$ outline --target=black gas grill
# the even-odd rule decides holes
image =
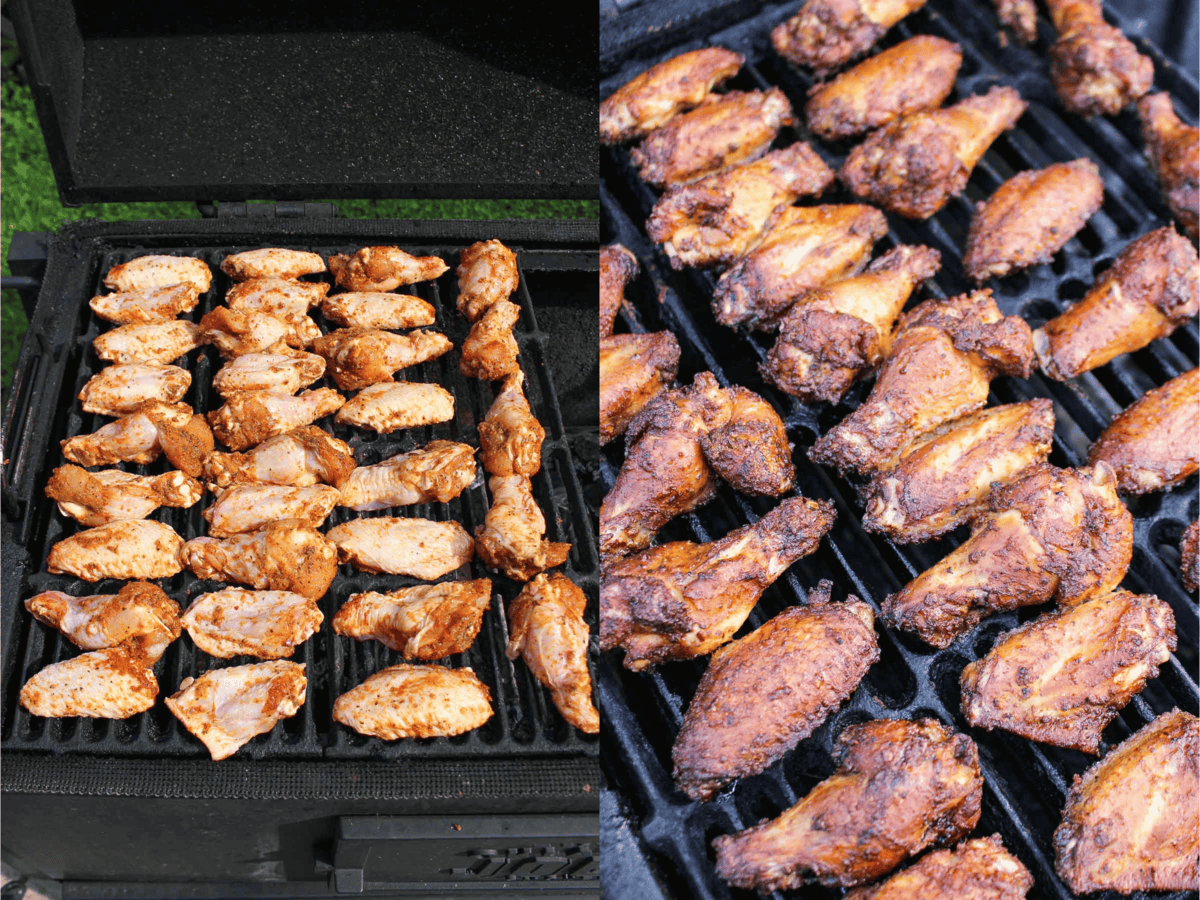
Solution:
[[[610,896],[748,897],[716,876],[710,840],[778,815],[834,771],[831,742],[846,726],[874,718],[931,716],[970,734],[978,744],[986,785],[978,835],[997,833],[1035,876],[1031,899],[1072,896],[1054,872],[1052,840],[1071,780],[1095,760],[1083,754],[968,727],[960,711],[959,676],[964,667],[987,652],[1001,634],[1045,611],[1043,606],[993,616],[945,650],[936,651],[907,634],[877,625],[881,655],[851,699],[816,733],[760,776],[743,779],[709,803],[691,802],[672,784],[670,750],[707,661],[675,662],[638,676],[623,669],[619,652],[602,656],[598,688],[604,717],[601,760],[608,787],[601,805],[606,888]],[[877,255],[900,243],[926,244],[941,251],[943,268],[911,302],[970,290],[962,276],[961,256],[972,209],[1015,172],[1087,155],[1099,164],[1105,187],[1104,206],[1054,260],[991,284],[1002,312],[1022,315],[1036,328],[1080,297],[1130,240],[1171,220],[1142,149],[1135,113],[1086,121],[1063,113],[1048,79],[1046,54],[1054,29],[1043,19],[1036,49],[1001,41],[991,4],[965,0],[934,0],[888,33],[884,47],[922,32],[960,42],[964,61],[950,103],[999,83],[1016,86],[1030,107],[1015,129],[1001,136],[976,168],[964,193],[928,222],[913,222],[889,215],[890,233],[876,248]],[[803,404],[766,384],[756,371],[775,338],[717,325],[710,306],[716,276],[695,270],[675,272],[645,235],[644,223],[658,194],[639,180],[626,148],[610,148],[601,157],[602,240],[625,244],[641,261],[642,275],[628,290],[622,320],[629,331],[673,330],[682,348],[680,383],[707,369],[724,384],[746,384],[779,409],[796,449],[799,494],[835,503],[838,520],[815,554],[798,562],[766,593],[740,634],[747,633],[789,606],[804,602],[820,578],[833,580],[835,599],[852,592],[874,606],[966,539],[967,528],[932,543],[902,546],[860,528],[863,508],[853,485],[807,460],[808,447],[864,399],[870,384],[858,384],[837,407]],[[727,87],[744,90],[781,86],[801,119],[810,79],[773,54],[769,30],[795,12],[798,4],[615,2],[602,2],[601,99],[653,63],[698,46],[719,45],[744,53],[748,62]],[[1136,522],[1134,555],[1124,587],[1164,598],[1175,612],[1179,649],[1103,734],[1109,747],[1173,706],[1197,713],[1197,603],[1180,585],[1178,542],[1184,526],[1198,515],[1195,477],[1174,490],[1129,501]],[[1085,464],[1087,450],[1113,416],[1148,390],[1197,365],[1198,333],[1194,320],[1169,337],[1068,383],[1002,378],[993,382],[989,406],[1049,396],[1054,402],[1057,422],[1051,462],[1062,467]],[[725,486],[714,501],[664,528],[659,539],[709,541],[762,516],[776,501],[743,497]],[[1195,74],[1181,71],[1138,35],[1140,22],[1118,22],[1156,65],[1156,90],[1169,90],[1180,113],[1194,123],[1198,102]],[[852,145],[824,145],[800,126],[783,131],[776,146],[806,139],[836,169]],[[618,442],[604,451],[603,478],[610,486],[624,457]],[[842,891],[814,886],[786,896],[837,897]],[[859,202],[841,188],[818,202]]]

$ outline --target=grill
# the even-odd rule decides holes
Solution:
[[[978,745],[985,782],[982,817],[974,835],[999,834],[1035,877],[1031,898],[1072,897],[1054,871],[1052,840],[1071,781],[1095,760],[1082,754],[968,727],[960,711],[958,680],[964,666],[988,652],[1001,634],[1045,611],[1043,606],[996,615],[940,652],[906,634],[877,626],[881,655],[849,701],[812,736],[760,776],[741,780],[709,803],[691,802],[672,784],[670,750],[707,661],[676,662],[638,676],[621,667],[619,654],[605,654],[600,661],[599,695],[604,715],[601,762],[608,788],[602,802],[606,886],[613,896],[748,897],[715,875],[711,839],[777,816],[834,771],[831,743],[846,726],[874,718],[931,716],[971,735]],[[976,168],[964,193],[926,223],[889,216],[891,232],[876,248],[876,256],[899,243],[926,244],[941,251],[943,268],[911,302],[968,291],[960,259],[972,210],[1013,173],[1087,155],[1099,164],[1105,187],[1104,206],[1053,261],[991,284],[1003,313],[1023,315],[1035,328],[1078,299],[1130,240],[1171,220],[1143,154],[1135,114],[1087,121],[1063,114],[1047,77],[1046,51],[1054,31],[1043,19],[1036,49],[1001,45],[990,3],[934,0],[888,33],[884,47],[923,32],[961,43],[964,61],[950,103],[1000,82],[1016,86],[1030,107],[1015,129],[1000,136]],[[775,338],[719,326],[709,307],[716,276],[695,270],[673,271],[642,229],[657,195],[636,176],[625,147],[601,154],[602,241],[624,243],[641,261],[642,274],[628,289],[621,319],[629,331],[673,330],[682,348],[679,382],[690,383],[695,373],[710,369],[723,384],[744,384],[768,399],[782,415],[796,449],[799,493],[836,504],[838,520],[815,554],[796,563],[763,597],[740,634],[747,633],[789,606],[807,602],[807,593],[822,577],[834,581],[836,598],[853,592],[874,607],[966,539],[966,528],[938,541],[904,547],[861,529],[862,506],[852,485],[806,460],[811,443],[865,399],[870,385],[858,384],[838,407],[802,404],[767,385],[756,372]],[[796,5],[640,3],[602,2],[601,99],[651,64],[706,44],[744,52],[748,62],[727,88],[745,90],[780,86],[800,113],[811,81],[773,54],[769,30],[795,12]],[[1103,734],[1109,747],[1173,706],[1197,713],[1197,604],[1180,583],[1178,541],[1184,526],[1198,515],[1195,477],[1173,491],[1129,501],[1136,522],[1134,557],[1123,586],[1164,598],[1176,615],[1179,649]],[[989,406],[1046,396],[1054,401],[1057,423],[1051,462],[1062,467],[1085,464],[1087,448],[1114,415],[1151,388],[1195,366],[1198,354],[1198,328],[1193,321],[1169,337],[1068,383],[1002,378],[993,382]],[[740,496],[725,486],[711,503],[667,526],[659,540],[709,541],[760,517],[776,503]],[[1197,109],[1197,82],[1139,37],[1133,23],[1116,22],[1156,64],[1156,90],[1167,90],[1188,117]],[[822,144],[799,126],[782,132],[777,147],[805,139],[836,169],[851,146]],[[610,487],[622,462],[622,449],[614,442],[602,454],[602,479]],[[842,891],[813,886],[786,896],[838,897]],[[841,189],[818,202],[860,202]]]

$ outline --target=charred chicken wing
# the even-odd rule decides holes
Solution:
[[[256,483],[305,487],[320,483],[340,487],[355,469],[354,455],[349,445],[314,426],[303,426],[284,434],[273,437],[246,453],[211,452],[205,462],[204,477],[212,489],[224,488],[236,483]]]
[[[250,391],[234,393],[220,409],[208,413],[208,419],[217,438],[234,451],[241,451],[259,444],[271,437],[297,429],[340,409],[346,401],[336,391],[327,388],[306,391],[298,396],[274,391]]]
[[[359,640],[377,640],[409,660],[429,661],[464,652],[474,643],[480,629],[483,615],[491,602],[491,582],[487,578],[461,582],[456,581],[398,589],[384,593],[370,592],[352,594],[337,612],[332,622],[335,633]]]
[[[438,579],[472,560],[474,548],[473,541],[465,529],[456,522],[438,522],[420,518],[378,517],[352,520],[328,530],[328,538],[338,545],[339,560],[352,562],[358,569],[371,573],[403,574],[426,580]]]
[[[334,720],[363,734],[390,740],[410,738],[449,737],[480,727],[493,716],[490,690],[474,674],[470,668],[452,669],[439,666],[420,666],[400,664],[386,668],[366,679],[364,683],[337,698],[332,713]]]
[[[500,392],[496,396],[484,419],[478,426],[481,463],[490,475],[535,475],[541,468],[541,449],[545,434],[544,429],[533,414],[523,391],[524,374],[520,371],[504,379]]]
[[[351,292],[387,292],[401,286],[435,279],[447,271],[448,267],[443,260],[435,256],[415,257],[394,246],[364,247],[351,255],[338,254],[329,258],[329,267],[338,285]]]
[[[625,434],[631,420],[649,403],[674,382],[677,372],[680,350],[677,340],[670,331],[647,334],[620,334],[601,337],[599,351],[600,385],[600,442],[604,444]]]
[[[1102,0],[1046,0],[1050,16],[1059,33],[1059,38],[1050,49],[1050,77],[1065,108],[1070,112],[1087,116],[1100,114],[1115,115],[1131,102],[1143,96],[1151,87],[1154,75],[1152,60],[1139,54],[1133,44],[1118,29],[1103,21]]]
[[[1164,92],[1145,96],[1139,101],[1138,111],[1143,139],[1153,161],[1162,191],[1174,217],[1194,242],[1199,238],[1198,221],[1200,214],[1200,130],[1183,123],[1174,112],[1169,94]]]
[[[153,672],[142,657],[121,647],[93,651],[46,667],[27,681],[19,693],[19,704],[33,715],[47,717],[79,717],[123,719],[151,709],[158,694],[158,685]]]
[[[618,243],[601,248],[600,255],[599,299],[600,314],[599,333],[600,339],[612,334],[616,316],[624,300],[624,292],[629,283],[636,277],[639,267],[636,257],[627,249]]]
[[[795,467],[792,461],[792,445],[788,439],[784,423],[773,407],[759,395],[745,388],[734,385],[723,391],[729,404],[728,419],[701,433],[698,438],[705,458],[716,473],[739,492],[763,496],[779,497],[791,490],[795,482]]]
[[[87,651],[118,647],[144,659],[147,665],[152,665],[181,633],[179,606],[157,586],[144,582],[131,582],[124,585],[117,594],[76,597],[57,591],[47,591],[25,600],[25,608],[41,622],[60,631],[75,645]]]
[[[1037,38],[1037,8],[1035,0],[993,0],[1000,22],[1011,30],[1022,44],[1033,44]]]
[[[53,545],[46,560],[47,571],[52,574],[70,574],[89,582],[110,578],[127,580],[165,578],[179,573],[182,568],[176,557],[183,541],[171,527],[160,522],[147,520],[126,520],[84,530]]]
[[[189,541],[179,550],[179,560],[200,579],[244,583],[258,590],[288,591],[316,600],[324,596],[337,574],[337,545],[308,524],[298,519],[280,519],[269,523],[255,531],[233,535],[223,540],[203,536]]]
[[[430,331],[416,331],[402,336],[384,330],[351,328],[337,330],[314,340],[312,350],[326,359],[328,372],[333,378],[339,389],[348,391],[357,390],[372,384],[392,382],[395,371],[443,356],[453,345],[445,335]]]
[[[925,4],[925,0],[808,0],[798,13],[772,30],[771,39],[776,52],[792,63],[808,67],[820,74],[835,69],[865,52],[894,25]]]
[[[985,900],[1022,900],[1033,885],[1032,875],[1018,859],[1006,851],[999,835],[963,841],[953,851],[945,849],[930,852],[915,864],[896,874],[883,883],[870,887],[857,888],[847,893],[846,900]]]
[[[460,253],[460,262],[456,271],[459,291],[456,303],[458,310],[473,324],[493,305],[500,300],[507,300],[519,287],[519,276],[516,254],[496,239],[473,244]]]
[[[108,524],[114,521],[144,519],[160,507],[189,508],[201,498],[205,489],[199,482],[178,470],[155,476],[142,476],[117,470],[105,470],[92,473],[73,464],[56,468],[45,488],[46,496],[57,502],[59,510],[82,525],[89,527]]]

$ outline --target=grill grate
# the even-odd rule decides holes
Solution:
[[[833,771],[832,742],[845,726],[873,718],[932,716],[971,735],[979,747],[985,785],[982,817],[974,835],[998,833],[1036,878],[1030,898],[1072,897],[1054,871],[1052,839],[1072,778],[1095,761],[1084,754],[968,727],[959,709],[958,678],[965,665],[987,652],[1001,634],[1046,610],[1037,607],[992,616],[941,652],[909,635],[876,625],[882,656],[844,707],[806,741],[760,776],[744,779],[708,803],[691,802],[672,785],[670,751],[707,660],[676,662],[640,676],[621,668],[619,653],[602,656],[598,689],[604,715],[602,766],[610,784],[625,797],[642,850],[672,894],[702,898],[752,897],[731,888],[715,874],[710,840],[782,813]],[[1036,49],[999,45],[994,14],[986,3],[934,0],[890,32],[884,47],[917,34],[935,34],[963,45],[963,63],[950,104],[999,82],[1016,86],[1030,107],[1015,129],[1001,136],[976,167],[965,192],[923,224],[889,216],[890,232],[876,247],[876,256],[899,243],[926,244],[941,251],[943,267],[909,306],[928,296],[948,297],[971,288],[962,276],[961,254],[972,209],[1014,172],[1088,155],[1099,164],[1105,185],[1104,206],[1053,261],[991,284],[999,307],[1038,326],[1078,299],[1132,238],[1171,221],[1141,147],[1135,114],[1088,121],[1063,115],[1046,74],[1046,53],[1054,31],[1044,19]],[[629,331],[673,330],[682,348],[679,381],[687,384],[698,371],[711,370],[722,383],[746,384],[780,410],[796,448],[799,494],[836,503],[839,518],[816,554],[799,561],[767,591],[740,634],[745,634],[790,605],[807,602],[806,590],[825,577],[835,582],[835,596],[854,593],[878,609],[882,600],[966,539],[965,527],[938,541],[904,547],[861,529],[863,509],[852,485],[806,460],[808,447],[866,397],[870,385],[858,384],[838,406],[805,405],[764,383],[756,370],[775,338],[717,325],[709,304],[716,276],[694,270],[675,272],[642,230],[657,195],[636,176],[626,148],[608,148],[601,155],[602,240],[626,245],[641,260],[642,274],[629,289],[621,317]],[[1197,712],[1197,604],[1180,584],[1178,543],[1183,527],[1197,516],[1196,477],[1173,491],[1130,500],[1135,522],[1135,550],[1124,587],[1164,598],[1175,612],[1180,649],[1103,734],[1110,747],[1168,708]],[[1199,337],[1194,320],[1168,338],[1068,383],[1002,378],[993,382],[989,406],[1046,396],[1054,400],[1057,423],[1051,463],[1078,466],[1111,417],[1149,389],[1195,366]],[[791,3],[768,5],[720,32],[704,33],[697,24],[656,43],[653,56],[638,58],[629,30],[601,49],[607,70],[600,87],[601,99],[653,63],[699,46],[720,45],[745,53],[748,61],[729,89],[783,88],[801,118],[810,80],[774,55],[768,37],[772,27],[796,11]],[[709,541],[762,516],[775,502],[740,496],[725,486],[709,505],[668,525],[659,539]],[[1198,86],[1151,47],[1133,38],[1156,64],[1156,89],[1170,91],[1179,109],[1194,122]],[[836,169],[853,144],[821,144],[799,125],[781,134],[777,147],[805,139]],[[605,449],[601,475],[610,486],[623,456],[615,443]],[[838,897],[841,890],[813,886],[785,896]],[[819,202],[859,202],[842,189]]]

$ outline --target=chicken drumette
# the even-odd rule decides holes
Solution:
[[[1138,108],[1143,140],[1155,165],[1160,185],[1173,215],[1194,242],[1199,238],[1198,221],[1200,214],[1200,130],[1182,122],[1175,113],[1168,93],[1164,92],[1145,96],[1139,101]]]
[[[337,573],[337,545],[310,525],[298,519],[280,519],[269,523],[255,531],[233,535],[223,540],[202,536],[189,541],[178,551],[178,560],[201,579],[248,584],[258,590],[293,592],[315,600],[324,596]]]
[[[637,275],[639,267],[636,257],[626,248],[619,244],[613,244],[601,248],[600,255],[599,297],[599,337],[603,338],[612,334],[615,320],[624,299],[624,291]]]
[[[1143,96],[1151,87],[1154,75],[1152,60],[1139,54],[1134,46],[1119,30],[1104,21],[1101,0],[1046,0],[1050,16],[1059,33],[1059,38],[1050,49],[1050,77],[1065,108],[1070,112],[1087,116],[1100,114],[1115,115],[1131,102]]]
[[[1035,0],[993,0],[1000,22],[1013,32],[1021,43],[1028,44],[1034,43],[1037,38],[1037,8]]]
[[[191,407],[184,404],[168,404],[155,401],[143,404],[134,411],[88,435],[80,435],[61,441],[64,458],[81,466],[109,465],[122,461],[148,465],[164,454],[170,463],[191,477],[199,477],[205,460],[214,447],[213,433],[202,415],[193,415]]]
[[[331,332],[312,342],[312,351],[326,359],[328,372],[333,378],[339,389],[347,391],[357,390],[372,384],[392,382],[395,372],[444,355],[454,346],[445,335],[431,331],[416,331],[403,335],[376,329],[347,328]]]
[[[204,343],[216,345],[223,358],[228,359],[251,353],[283,353],[286,346],[301,350],[321,335],[320,327],[307,315],[288,320],[267,312],[230,309],[226,307],[218,307],[201,319],[200,326]]]
[[[1033,877],[1021,862],[1005,849],[999,835],[963,841],[953,851],[945,849],[929,852],[917,862],[878,885],[854,889],[846,894],[846,900],[963,900],[1022,900],[1033,885]]]
[[[772,43],[776,51],[790,62],[811,68],[819,74],[835,69],[865,52],[894,25],[924,5],[927,0],[808,0],[796,15],[776,27],[771,34]]]
[[[200,483],[178,470],[155,476],[142,476],[117,470],[90,472],[73,464],[55,469],[45,488],[45,495],[56,502],[60,511],[86,527],[98,526],[121,520],[144,519],[161,506],[188,508],[197,503],[205,491]]]
[[[532,484],[528,476],[492,476],[488,483],[493,498],[484,522],[475,529],[475,550],[486,566],[499,570],[513,580],[527,581],[540,571],[563,564],[572,546],[568,543],[558,543],[545,540],[545,519],[532,494]]]
[[[496,239],[472,244],[460,253],[460,263],[456,270],[459,293],[456,303],[458,310],[473,324],[493,305],[500,300],[507,300],[519,287],[519,276],[516,253]]]
[[[483,615],[491,601],[491,582],[486,578],[470,581],[456,581],[398,589],[384,593],[370,592],[352,594],[337,612],[332,623],[335,633],[359,640],[377,640],[391,649],[401,653],[406,660],[434,660],[469,650],[480,630]]]
[[[541,448],[546,432],[533,414],[523,391],[524,373],[519,371],[505,379],[485,417],[478,427],[481,463],[490,475],[534,475],[541,469]]]
[[[472,326],[462,345],[459,369],[464,376],[489,380],[499,380],[519,371],[518,354],[520,349],[512,331],[520,316],[520,306],[501,298],[490,306]]]
[[[647,334],[620,334],[601,337],[599,349],[600,392],[600,440],[603,445],[623,435],[634,417],[676,379],[680,350],[677,340],[670,331]]]

